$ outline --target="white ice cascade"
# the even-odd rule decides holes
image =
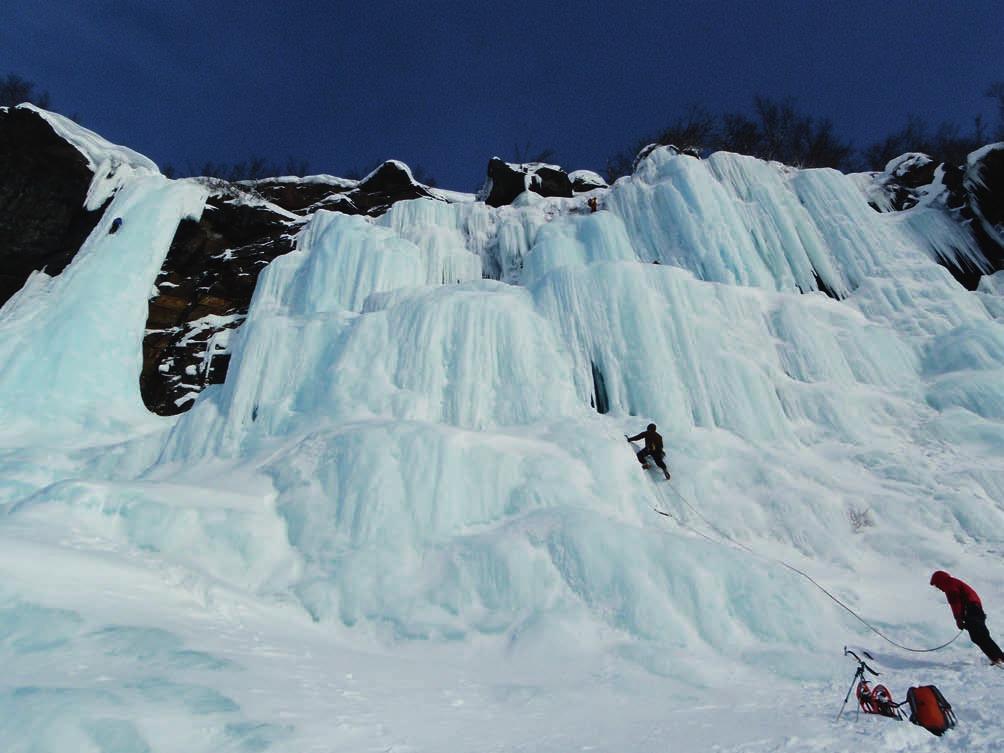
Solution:
[[[932,257],[981,259],[969,234],[942,211],[924,211],[902,217],[877,213],[869,207],[856,181],[831,169],[800,170],[722,151],[702,161],[660,148],[644,159],[635,175],[614,185],[606,202],[612,211],[622,217],[641,259],[688,268],[701,279],[780,290],[819,290],[817,279],[837,296],[844,297],[869,275],[896,275],[904,259],[923,254]]]
[[[52,278],[41,272],[33,274],[24,286],[0,311],[0,424],[30,434],[39,429],[75,442],[74,431],[86,431],[89,427],[132,426],[151,422],[139,393],[144,327],[148,313],[148,298],[181,219],[200,217],[207,195],[205,188],[191,181],[171,181],[157,175],[132,178],[117,192],[103,216],[65,271]],[[118,233],[108,233],[115,217],[124,221]]]
[[[927,246],[918,227],[950,228],[932,207],[893,219],[870,209],[856,183],[831,170],[797,171],[725,153],[703,161],[659,151],[605,197],[605,211],[589,214],[582,200],[526,199],[502,210],[425,200],[401,203],[378,222],[321,212],[301,234],[296,251],[277,260],[263,273],[247,320],[237,337],[226,385],[209,389],[174,429],[162,460],[196,462],[205,456],[264,458],[293,547],[305,560],[304,576],[294,590],[316,618],[387,625],[396,636],[462,636],[469,630],[503,631],[515,627],[516,613],[572,613],[582,607],[619,627],[648,636],[650,628],[634,612],[644,591],[647,619],[679,632],[677,607],[649,590],[646,572],[664,571],[727,605],[733,586],[710,575],[725,564],[681,563],[647,543],[652,531],[633,527],[652,492],[618,434],[654,419],[688,461],[681,488],[702,501],[725,527],[751,540],[786,540],[803,554],[845,564],[831,531],[847,524],[848,503],[870,505],[870,487],[905,503],[933,483],[937,469],[915,465],[902,477],[886,447],[936,446],[949,427],[938,411],[962,406],[990,423],[996,416],[999,324],[933,260],[942,242],[961,244],[962,233],[936,235]],[[976,329],[987,344],[978,389],[935,371],[936,352],[961,348]],[[1003,479],[999,468],[962,464],[955,470],[983,499],[994,499]],[[782,638],[760,613],[734,612],[725,645],[756,624],[767,642]],[[818,620],[833,619],[822,596],[784,578],[776,587],[817,607]],[[596,588],[615,588],[624,600],[613,615],[600,608]],[[948,526],[970,537],[980,529],[969,511]],[[519,285],[478,279],[494,263]],[[816,276],[843,301],[815,293]],[[806,614],[804,641],[822,627]],[[965,424],[974,442],[990,428]],[[627,549],[646,559],[624,568]]]
[[[807,582],[764,558],[702,539],[687,499],[718,528],[758,552],[798,564],[881,627],[914,644],[942,641],[951,618],[912,595],[930,596],[922,571],[932,563],[981,573],[980,593],[1004,594],[1004,581],[992,565],[1004,542],[1004,286],[999,273],[967,292],[935,259],[976,255],[969,237],[933,202],[899,213],[872,211],[857,180],[830,170],[797,170],[725,153],[701,159],[654,151],[633,175],[595,193],[601,210],[591,214],[583,197],[546,199],[527,192],[507,208],[427,199],[398,203],[379,220],[320,211],[301,230],[294,249],[263,269],[246,320],[234,335],[226,383],[208,387],[182,417],[158,419],[144,412],[137,385],[149,294],[180,218],[199,216],[206,196],[199,184],[150,176],[130,177],[73,262],[56,278],[37,275],[0,312],[0,555],[8,565],[0,595],[0,625],[17,637],[0,644],[0,660],[28,675],[59,640],[115,664],[105,675],[53,656],[71,693],[7,694],[8,707],[87,740],[90,716],[114,722],[123,704],[172,705],[177,728],[212,730],[185,750],[257,750],[259,697],[245,670],[173,648],[171,631],[204,637],[228,656],[235,635],[253,647],[239,657],[254,667],[279,667],[301,631],[401,658],[415,646],[463,661],[488,654],[544,666],[581,666],[620,690],[639,666],[686,689],[728,686],[743,671],[828,683],[833,673],[818,657],[860,635],[862,628]],[[641,470],[625,438],[652,420],[665,436],[674,481],[667,485]],[[313,699],[329,696],[331,677],[355,683],[340,666],[308,689]],[[273,714],[275,739],[299,734],[300,718]],[[43,622],[62,632],[50,642],[29,640]],[[301,694],[315,676],[308,671],[285,678]],[[204,704],[192,688],[227,688]],[[276,630],[258,641],[262,620]]]

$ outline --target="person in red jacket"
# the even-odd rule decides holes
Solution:
[[[944,593],[952,610],[957,626],[968,631],[972,642],[980,648],[990,660],[992,664],[999,665],[1004,664],[1004,653],[991,637],[986,626],[986,615],[983,610],[981,601],[977,593],[966,583],[953,577],[947,572],[938,570],[931,575],[930,584]]]

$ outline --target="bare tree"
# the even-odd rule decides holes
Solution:
[[[998,124],[995,136],[995,139],[1004,140],[1004,80],[994,82],[986,91],[985,95],[995,100],[998,110]]]
[[[16,74],[11,73],[0,79],[0,106],[13,106],[27,102],[34,104],[39,107],[46,109],[50,107],[50,98],[48,92],[37,92],[35,83]]]
[[[817,119],[798,111],[792,99],[776,100],[757,95],[754,99],[754,111],[757,121],[743,120],[741,114],[733,116],[733,122],[740,125],[741,144],[744,152],[766,159],[775,160],[802,167],[832,167],[840,169],[847,168],[853,150],[849,142],[845,142],[834,135],[832,122],[827,119]],[[723,139],[723,148],[735,148]],[[748,143],[750,139],[755,139],[752,145]]]
[[[538,163],[545,163],[552,162],[556,156],[556,151],[552,148],[537,149],[528,139],[521,145],[517,142],[513,148],[514,162],[519,164]]]
[[[725,149],[743,154],[753,154],[759,147],[761,139],[760,129],[754,120],[742,113],[726,113],[722,118],[722,130],[720,142]]]
[[[672,145],[681,150],[695,150],[699,152],[714,144],[718,138],[716,119],[714,115],[700,105],[691,105],[686,114],[661,131],[654,142],[663,145]]]
[[[865,149],[863,154],[865,166],[870,169],[881,170],[891,159],[908,152],[921,152],[928,155],[936,161],[951,164],[961,164],[969,153],[983,145],[985,137],[982,119],[978,117],[974,119],[973,132],[965,135],[957,124],[947,122],[941,123],[932,133],[918,115],[911,115],[904,127]]]
[[[926,126],[918,116],[911,114],[903,128],[887,136],[882,140],[871,145],[864,150],[864,161],[867,168],[875,170],[882,170],[889,161],[898,156],[911,151],[925,151],[928,143],[928,138]]]
[[[754,98],[752,113],[728,112],[717,117],[699,105],[692,105],[687,112],[655,137],[637,142],[633,150],[616,154],[607,161],[607,178],[612,181],[633,171],[640,150],[647,144],[673,145],[682,150],[702,154],[709,151],[726,150],[803,167],[830,167],[848,169],[854,151],[852,145],[836,136],[832,121],[812,117],[798,111],[792,99],[776,100],[758,95]]]
[[[232,163],[208,161],[199,166],[189,164],[186,175],[217,178],[231,182],[246,180],[255,180],[272,177],[291,175],[301,176],[309,173],[309,162],[288,157],[284,165],[273,161],[259,155],[254,155],[244,160]],[[179,173],[173,166],[167,165],[161,170],[169,177],[173,177]]]

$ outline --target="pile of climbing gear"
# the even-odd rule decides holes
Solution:
[[[872,668],[855,652],[845,647],[843,655],[852,657],[857,663],[856,671],[837,717],[841,717],[852,692],[855,692],[860,712],[884,716],[900,721],[905,719],[900,707],[908,703],[910,710],[909,721],[926,729],[936,736],[940,736],[946,731],[956,725],[957,719],[950,704],[936,686],[930,685],[909,688],[905,701],[895,703],[887,687],[882,684],[871,685],[866,672],[878,678],[879,673]],[[867,659],[874,661],[873,657],[866,651],[861,651]]]
[[[860,712],[885,716],[899,720],[903,717],[899,710],[899,704],[893,702],[891,694],[884,684],[876,684],[873,688],[865,674],[869,673],[876,677],[880,674],[872,668],[854,652],[844,647],[844,656],[851,655],[857,662],[856,671],[837,717],[839,719],[842,715],[852,691],[854,691],[858,702]],[[874,661],[873,657],[863,650],[862,652],[867,658]]]

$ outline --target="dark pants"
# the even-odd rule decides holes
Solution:
[[[968,604],[965,613],[965,628],[968,632],[973,643],[979,647],[991,661],[1004,660],[1004,653],[991,637],[986,624],[986,615],[980,607],[974,604]]]
[[[646,459],[650,457],[652,458],[657,466],[665,472],[669,473],[664,462],[664,453],[656,453],[648,449],[644,449],[637,453],[637,457],[642,464],[646,464]]]

